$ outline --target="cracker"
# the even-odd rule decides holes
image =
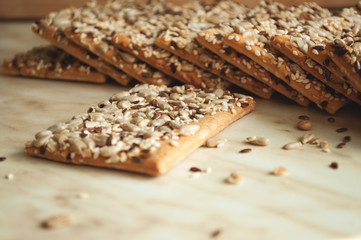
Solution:
[[[112,45],[107,43],[106,41],[100,40],[84,31],[80,30],[76,28],[69,28],[64,31],[66,36],[78,45],[91,51],[95,54],[103,59],[107,62],[120,69],[136,79],[141,82],[159,85],[167,85],[171,84],[173,80],[167,76],[143,62],[131,54],[127,53],[116,48]]]
[[[321,108],[332,114],[342,107],[347,101],[347,100],[327,87],[322,83],[318,81],[311,76],[307,75],[299,66],[291,61],[269,45],[268,35],[262,34],[264,32],[254,29],[252,30],[248,30],[242,34],[234,33],[229,34],[224,40],[224,43],[230,46],[241,53],[249,57],[286,83],[291,87],[298,91]],[[261,42],[257,39],[261,37]]]
[[[203,32],[198,35],[197,40],[205,47],[206,47],[219,56],[240,69],[246,73],[264,83],[270,87],[288,98],[293,100],[302,106],[309,106],[310,101],[301,94],[295,90],[290,87],[272,74],[267,71],[262,67],[254,61],[246,56],[237,52],[223,43],[224,34],[225,36],[228,31],[224,29],[230,28],[226,26],[224,28],[210,29]],[[218,39],[215,42],[214,39]]]
[[[91,106],[86,113],[73,117],[69,122],[56,124],[36,134],[35,139],[26,143],[26,151],[29,155],[61,162],[125,170],[155,176],[166,172],[178,162],[200,146],[207,140],[219,132],[231,123],[254,109],[255,103],[251,97],[219,89],[213,93],[208,93],[188,85],[171,87],[142,84],[136,86],[127,92],[121,92],[114,95],[110,99]]]
[[[343,79],[340,79],[321,65],[316,62],[307,55],[308,51],[308,44],[310,44],[309,38],[306,39],[306,34],[302,34],[298,35],[298,33],[294,31],[290,31],[291,35],[286,34],[273,36],[270,40],[271,44],[286,56],[296,63],[306,71],[311,74],[319,80],[336,91],[342,94],[348,98],[360,104],[361,104],[361,94]],[[309,27],[308,30],[312,31]],[[320,46],[318,49],[321,50]]]
[[[61,50],[53,46],[46,46],[42,47],[36,47],[24,53],[17,54],[13,59],[4,60],[1,70],[3,73],[11,75],[19,75],[23,76],[50,79],[68,80],[89,82],[98,83],[104,83],[106,80],[106,76],[87,65],[83,63]]]
[[[97,56],[86,50],[79,47],[75,44],[67,39],[65,37],[61,29],[55,26],[51,25],[44,19],[36,22],[32,27],[33,32],[37,34],[55,46],[62,49],[69,54],[98,70],[100,72],[109,76],[122,85],[126,85],[130,82],[131,78],[123,72],[108,64],[101,59]]]
[[[361,91],[361,64],[360,57],[361,59],[360,48],[360,43],[359,45],[360,38],[350,33],[346,33],[345,35],[340,38],[336,38],[333,42],[326,45],[326,51],[333,61],[340,69],[349,79],[353,86],[359,91]]]
[[[273,90],[256,80],[251,77],[212,53],[208,50],[202,47],[194,47],[192,51],[189,52],[183,48],[175,47],[178,46],[163,33],[156,41],[156,45],[178,56],[191,62],[197,66],[239,86],[255,94],[260,97],[268,99],[272,96]],[[247,81],[243,80],[247,78]]]

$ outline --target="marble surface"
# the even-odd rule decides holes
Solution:
[[[361,239],[361,108],[354,104],[348,105],[335,115],[336,123],[327,122],[329,115],[313,107],[303,108],[277,95],[271,101],[257,99],[257,106],[254,112],[225,129],[216,137],[229,139],[224,147],[217,149],[200,148],[185,159],[167,174],[154,178],[118,171],[63,164],[26,156],[23,150],[24,142],[33,138],[35,133],[57,122],[66,120],[76,114],[84,112],[91,103],[96,103],[119,91],[126,89],[111,82],[101,85],[33,79],[0,75],[0,156],[6,156],[6,160],[0,163],[0,240],[23,239],[227,239]],[[0,60],[45,42],[30,32],[30,22],[0,22]],[[320,139],[330,141],[331,153],[323,153],[320,148],[309,145],[299,150],[288,151],[280,149],[284,144],[295,141],[304,133],[295,128],[299,116],[304,114],[310,116],[313,123],[313,131]],[[69,226],[55,230],[43,229],[39,224],[48,217],[74,213],[75,219]],[[245,138],[254,135],[267,137],[271,140],[269,146],[263,147],[250,146],[243,142]],[[232,171],[240,172],[244,178],[240,185],[228,185],[224,181]],[[284,177],[276,177],[269,173],[277,166],[285,166],[290,173]],[[212,168],[212,173],[196,175],[189,173],[189,167]],[[335,147],[348,134],[353,140],[342,150]],[[250,147],[254,151],[240,155],[239,150]],[[337,162],[340,167],[336,170],[329,168],[330,162]],[[83,191],[90,196],[84,200],[76,196]],[[349,131],[337,134],[336,128],[347,127]],[[15,178],[10,181],[4,177],[13,172]],[[214,238],[211,233],[220,229],[220,234]]]

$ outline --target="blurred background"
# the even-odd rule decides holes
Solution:
[[[36,19],[41,17],[52,11],[72,6],[79,7],[90,0],[0,0],[0,19]],[[323,7],[333,8],[348,7],[353,5],[357,3],[357,0],[314,0]],[[298,0],[278,0],[278,2],[281,2],[287,5],[292,5],[299,4],[306,1]],[[237,0],[250,7],[257,5],[259,1],[255,0]],[[174,3],[181,4],[188,0],[167,0]],[[98,0],[99,3],[108,1],[106,0]],[[209,0],[210,3],[212,0]]]

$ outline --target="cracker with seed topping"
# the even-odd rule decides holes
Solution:
[[[53,46],[45,46],[43,47],[36,47],[24,53],[17,54],[13,59],[5,59],[1,67],[1,71],[5,74],[51,79],[66,80],[87,82],[100,83],[104,83],[107,77],[103,74],[98,72],[91,67],[83,63],[61,50]]]
[[[331,59],[337,66],[343,74],[347,76],[352,86],[359,91],[361,91],[361,61],[360,46],[359,42],[361,41],[359,35],[360,28],[361,24],[361,1],[355,7],[351,8],[344,8],[340,14],[344,21],[342,21],[342,29],[339,30],[339,34],[333,39],[327,43],[326,47],[326,51],[328,55]],[[346,25],[348,27],[343,27]]]
[[[334,90],[329,88],[305,72],[296,64],[292,62],[283,55],[282,55],[275,49],[269,45],[269,41],[268,39],[264,42],[259,40],[259,36],[265,37],[259,34],[259,30],[250,30],[244,35],[233,33],[227,36],[225,40],[225,43],[241,53],[246,55],[251,58],[259,64],[282,80],[290,86],[301,93],[310,100],[317,104],[321,108],[332,114],[342,107],[348,101],[340,95],[335,93]]]
[[[80,10],[73,8],[69,8],[67,9],[61,10],[58,12],[52,12],[47,16],[35,22],[32,27],[33,32],[37,34],[41,37],[48,41],[55,46],[62,49],[66,52],[74,57],[98,70],[98,71],[107,75],[122,85],[126,85],[130,82],[131,78],[122,71],[116,68],[105,62],[97,56],[93,54],[89,51],[78,46],[74,42],[67,40],[63,32],[66,27],[70,25],[72,18],[70,17],[76,15]],[[83,6],[83,9],[88,9],[89,12],[94,6],[90,4]]]
[[[320,82],[311,75],[303,71],[300,66],[294,63],[271,45],[270,38],[276,35],[283,34],[286,30],[299,25],[301,21],[317,20],[327,17],[331,15],[327,9],[323,9],[314,3],[304,3],[300,5],[289,7],[277,7],[278,10],[273,11],[274,13],[267,17],[262,14],[247,19],[248,23],[246,27],[239,26],[234,33],[230,33],[224,40],[225,43],[233,48],[237,51],[249,57],[282,80],[290,86],[301,93],[310,100],[317,104],[320,108],[324,109],[330,113],[334,113],[345,104],[347,100]]]
[[[144,61],[179,80],[184,82],[184,76],[193,75],[197,70],[202,89],[211,89],[207,81],[208,77],[203,77],[210,74],[208,72],[199,68],[201,66],[210,72],[217,73],[217,76],[230,81],[258,95],[269,98],[273,91],[259,82],[254,83],[255,80],[239,71],[235,71],[234,68],[226,68],[222,71],[222,61],[212,64],[208,64],[208,67],[204,67],[203,64],[193,64],[185,60],[192,60],[183,56],[179,58],[167,51],[156,46],[156,39],[166,30],[173,26],[190,23],[199,20],[201,16],[205,15],[209,6],[203,6],[198,3],[193,2],[183,6],[176,15],[167,14],[167,11],[150,15],[148,21],[141,22],[132,26],[126,31],[118,33],[113,36],[113,44],[121,49],[133,54]],[[220,81],[218,85],[223,85],[225,81]],[[173,7],[169,4],[168,8]],[[197,60],[192,59],[193,63]]]
[[[164,5],[156,12],[149,11],[141,16],[144,17],[134,24],[129,26],[122,31],[113,35],[112,42],[115,46],[133,55],[172,77],[184,83],[191,83],[198,87],[210,90],[218,88],[224,88],[227,83],[215,75],[203,70],[191,63],[174,55],[167,51],[155,46],[155,41],[158,35],[170,25],[180,21],[184,21],[187,22],[191,17],[191,13],[200,11],[203,12],[207,6],[203,6],[196,2],[185,4],[181,9],[177,9],[175,6],[168,4]]]
[[[121,69],[129,75],[133,77],[142,83],[146,83],[160,85],[170,85],[173,81],[173,79],[166,75],[160,72],[141,61],[133,55],[123,51],[117,49],[113,46],[100,39],[100,40],[88,34],[82,30],[77,28],[67,28],[64,32],[67,37],[73,41],[79,46],[83,48],[91,50],[95,54],[106,61],[110,64]]]
[[[201,14],[197,14],[188,23],[176,23],[170,27],[165,31],[156,39],[155,43],[157,46],[167,50],[178,56],[191,62],[199,67],[227,80],[245,89],[250,91],[263,98],[270,98],[272,91],[269,87],[252,78],[239,69],[230,64],[221,58],[214,54],[197,42],[196,38],[199,32],[205,29],[227,22],[231,19],[238,16],[242,16],[245,12],[247,8],[240,4],[230,1],[222,1],[217,4],[210,10]]]
[[[107,36],[116,28],[125,25],[126,21],[129,17],[121,15],[123,8],[130,8],[130,10],[139,6],[135,3],[114,1],[104,5],[97,5],[90,3],[80,8],[70,8],[51,13],[47,16],[39,21],[34,25],[33,30],[41,36],[48,40],[84,61],[89,60],[89,56],[96,56],[100,61],[93,61],[94,65],[100,68],[107,67],[110,71],[108,72],[114,76],[117,71],[126,77],[126,81],[120,77],[114,78],[119,82],[125,86],[131,78],[124,73],[125,72],[132,77],[142,82],[146,82],[154,84],[169,84],[172,80],[164,75],[135,58],[131,58],[123,54],[116,51],[107,51],[113,49],[108,45]],[[73,38],[67,39],[64,32],[66,28],[77,29],[83,34]],[[85,51],[92,54],[80,54]],[[120,18],[120,20],[115,19]]]
[[[69,121],[56,124],[36,134],[35,139],[26,143],[26,152],[30,155],[61,162],[110,168],[119,169],[156,176],[166,172],[187,155],[230,124],[250,112],[255,107],[255,102],[251,97],[219,89],[214,92],[209,92],[197,89],[190,85],[170,87],[142,84],[136,86],[128,91],[115,94],[110,99],[91,106],[86,113],[75,116]]]
[[[232,48],[224,44],[223,45],[223,40],[229,31],[223,31],[230,26],[224,26],[223,28],[209,29],[205,31],[200,33],[197,37],[197,41],[205,47],[212,51],[215,55],[216,54],[227,61],[231,64],[237,67],[246,73],[262,82],[281,94],[288,98],[293,100],[302,106],[309,106],[310,101],[301,94],[283,82],[275,76],[266,70],[254,61],[246,56],[236,51]],[[215,42],[214,39],[218,39]]]
[[[290,59],[296,63],[306,71],[331,88],[361,105],[361,96],[359,92],[351,86],[348,82],[329,71],[327,68],[317,63],[322,60],[314,61],[309,55],[309,48],[314,45],[319,51],[313,48],[314,57],[321,52],[325,55],[328,55],[323,51],[324,47],[318,43],[322,42],[323,44],[336,36],[325,29],[327,29],[325,24],[320,25],[318,20],[317,22],[308,21],[308,22],[296,27],[285,30],[285,33],[271,37],[270,42],[272,45]],[[327,24],[330,20],[324,19],[321,21]]]

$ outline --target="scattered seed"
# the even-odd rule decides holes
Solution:
[[[289,143],[283,146],[282,148],[286,150],[294,150],[299,149],[301,148],[303,144],[300,142],[291,142],[293,143]]]
[[[51,217],[47,219],[42,223],[42,227],[50,229],[55,229],[67,226],[73,221],[74,217],[75,216],[71,214],[69,215],[62,215]]]
[[[261,146],[267,146],[269,142],[269,139],[262,137],[252,136],[254,137],[248,137],[246,138],[246,142],[254,145]]]
[[[212,172],[212,168],[209,167],[205,169],[202,171],[208,174]]]
[[[328,166],[333,169],[338,169],[338,163],[336,162],[333,162]]]
[[[304,134],[301,138],[300,141],[302,144],[306,144],[310,142],[311,140],[315,138],[315,135],[312,133],[308,133]]]
[[[288,174],[288,170],[286,168],[282,167],[278,167],[276,168],[272,171],[272,175],[279,176],[284,176]]]
[[[209,148],[219,148],[223,146],[224,146],[227,141],[228,140],[224,138],[220,139],[211,138],[206,141],[206,146]]]
[[[329,146],[329,142],[327,141],[323,141],[320,143],[320,147],[324,149],[324,148],[328,148]]]
[[[351,141],[351,136],[346,136],[343,138],[343,142],[346,143]]]
[[[302,120],[298,122],[297,125],[298,129],[306,131],[310,130],[312,127],[312,122],[308,120]]]
[[[313,145],[317,145],[320,144],[320,140],[317,136],[316,138],[314,138],[309,142]]]
[[[200,168],[196,167],[191,167],[189,170],[189,171],[194,172],[201,172],[202,170]]]
[[[335,131],[339,133],[345,132],[349,129],[346,128],[340,128]]]
[[[212,231],[211,237],[215,238],[216,237],[217,237],[221,234],[222,230],[220,229],[215,230],[213,233]]]
[[[6,175],[5,178],[6,179],[10,180],[10,181],[14,179],[14,174],[12,173],[10,173]]]
[[[85,199],[89,198],[89,194],[85,192],[81,192],[77,194],[76,197],[80,199]]]
[[[341,143],[336,146],[338,148],[344,148],[346,145],[346,143]]]
[[[7,160],[6,159],[6,157],[0,157],[0,162]]]
[[[332,151],[328,148],[324,148],[323,147],[322,152],[329,153]]]
[[[227,177],[225,181],[227,182],[225,183],[232,184],[239,184],[242,180],[242,175],[238,173],[233,172],[233,174],[232,172],[228,178]]]
[[[248,153],[252,151],[252,149],[250,148],[245,148],[247,149],[243,149],[238,152],[240,153]]]
[[[330,123],[335,123],[336,120],[334,119],[336,118],[330,117],[328,119],[329,124]]]
[[[303,120],[308,120],[311,118],[309,116],[305,115],[300,115],[298,118],[298,119]]]

